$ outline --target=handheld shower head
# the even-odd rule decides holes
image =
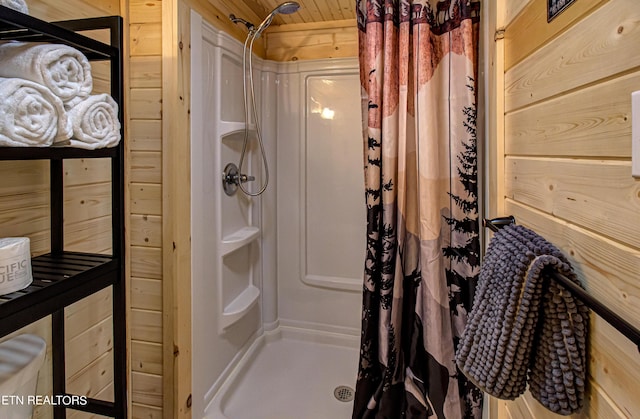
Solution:
[[[239,163],[235,172],[230,175],[226,169],[223,179],[226,193],[232,195],[235,191],[235,187],[239,188],[242,192],[249,196],[257,196],[261,194],[265,191],[269,181],[269,175],[268,164],[264,148],[256,105],[256,101],[253,78],[252,55],[252,50],[255,39],[270,25],[273,19],[276,14],[290,14],[295,12],[300,8],[299,4],[293,1],[286,1],[275,8],[260,24],[257,29],[251,23],[239,18],[232,14],[228,17],[235,23],[242,23],[247,26],[249,32],[244,44],[243,55],[243,84],[245,120],[244,139]],[[244,187],[243,183],[254,177],[241,174],[249,140],[249,128],[250,112],[249,101],[253,111],[257,140],[262,158],[265,177],[264,183],[257,192],[251,192]]]
[[[291,1],[287,1],[283,3],[276,7],[272,13],[274,12],[282,14],[292,14],[298,11],[300,7],[300,6],[297,2]]]
[[[301,6],[297,2],[291,1],[286,1],[278,6],[273,10],[269,14],[260,24],[256,30],[255,37],[258,37],[271,23],[274,17],[278,14],[291,14],[297,12]]]

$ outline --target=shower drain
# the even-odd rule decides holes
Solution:
[[[351,387],[342,385],[337,387],[334,390],[334,395],[337,400],[344,402],[349,402],[353,400],[354,398],[354,391]]]

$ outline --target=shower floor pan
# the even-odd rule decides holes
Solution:
[[[275,331],[266,333],[255,342],[213,399],[206,415],[208,419],[350,419],[353,403],[351,395],[357,375],[359,337],[285,327],[281,327]]]

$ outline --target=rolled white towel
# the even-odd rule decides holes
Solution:
[[[71,122],[66,114],[62,101],[47,88],[31,81],[15,78],[0,78],[0,146],[8,146],[19,147],[23,146],[36,147],[50,146],[53,142],[70,138],[72,134]]]
[[[74,48],[66,45],[56,44],[17,42],[11,42],[0,45],[0,77],[16,77],[26,79],[44,85],[62,100],[67,109],[72,107],[90,94],[93,88],[93,84],[91,72],[91,66],[88,60],[81,52]]]
[[[29,14],[28,7],[25,1],[23,0],[0,0],[0,5],[13,9],[25,14]]]
[[[65,145],[87,149],[93,149],[117,146],[121,138],[120,132],[121,126],[118,116],[118,105],[109,94],[99,94],[97,95],[92,95],[82,101],[67,112],[72,125],[73,135],[71,139],[54,145]]]

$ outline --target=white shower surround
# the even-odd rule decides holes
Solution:
[[[228,392],[244,388],[239,382],[247,371],[260,370],[252,362],[265,348],[291,341],[291,348],[311,343],[319,350],[341,348],[357,353],[361,316],[361,297],[365,231],[360,104],[360,92],[357,59],[342,59],[277,63],[254,58],[255,76],[261,125],[271,176],[267,191],[251,205],[229,204],[234,199],[244,203],[240,197],[227,198],[221,190],[221,172],[228,159],[237,164],[239,149],[235,146],[220,146],[222,134],[242,129],[243,123],[229,121],[242,105],[242,75],[233,69],[242,61],[242,44],[212,27],[193,11],[191,25],[192,87],[201,81],[203,88],[192,88],[191,118],[192,202],[192,285],[193,417],[222,418],[223,402],[231,399]],[[223,250],[224,218],[244,221],[259,232],[257,239],[247,236],[246,257],[252,266],[253,283],[260,293],[257,302],[224,328],[218,294]],[[313,107],[320,97],[335,113],[335,120],[321,120]],[[355,355],[352,367],[353,383],[357,372],[357,359]],[[247,212],[241,218],[234,209]],[[251,161],[255,173],[257,162]],[[261,378],[269,386],[268,377]]]

